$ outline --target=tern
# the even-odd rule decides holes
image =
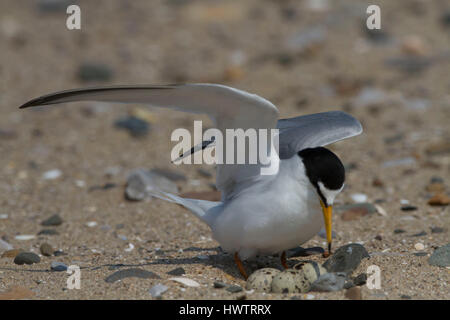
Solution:
[[[261,175],[262,163],[252,164],[218,164],[216,171],[216,185],[221,194],[221,202],[182,198],[176,195],[162,192],[155,196],[184,206],[210,227],[214,238],[224,250],[232,254],[242,277],[248,278],[242,261],[260,255],[280,254],[282,266],[287,269],[285,250],[301,245],[313,237],[325,226],[329,254],[331,253],[332,235],[332,210],[335,197],[343,190],[345,179],[345,169],[338,156],[323,146],[358,135],[363,131],[359,121],[343,111],[333,111],[306,115],[285,119],[278,119],[279,111],[271,102],[257,95],[223,85],[198,83],[177,85],[106,86],[62,91],[35,98],[24,104],[20,108],[80,101],[93,101],[147,104],[151,106],[209,115],[219,130],[232,129],[279,129],[278,153],[271,149],[269,156],[272,161],[278,161],[277,174]]]

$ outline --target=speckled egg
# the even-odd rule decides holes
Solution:
[[[315,281],[322,275],[328,272],[327,271],[321,264],[320,264],[314,261],[303,261],[295,265],[293,269],[296,270],[302,271],[305,277],[311,285],[314,281]]]
[[[274,277],[272,282],[271,291],[275,293],[299,293],[308,292],[310,288],[310,282],[306,278],[302,270],[288,269],[282,272],[281,272]]]
[[[258,270],[251,274],[247,280],[246,287],[247,290],[254,290],[258,292],[270,292],[271,290],[272,281],[275,276],[282,271],[272,268],[264,268]]]

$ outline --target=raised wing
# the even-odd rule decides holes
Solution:
[[[330,112],[319,113],[301,116],[293,118],[279,120],[277,124],[279,131],[279,155],[280,159],[285,159],[290,158],[296,153],[307,148],[323,146],[348,138],[358,135],[363,131],[362,127],[359,121],[347,113],[340,111],[332,111]]]
[[[42,96],[25,103],[19,108],[26,108],[36,106],[78,101],[97,101],[148,104],[157,107],[169,108],[180,111],[208,114],[225,138],[225,129],[235,129],[240,128],[245,130],[250,128],[259,129],[270,129],[275,127],[278,116],[278,109],[270,102],[256,95],[222,85],[210,84],[187,84],[183,85],[151,86],[116,86],[79,89],[63,91]],[[257,176],[259,172],[259,165],[250,165],[225,164],[217,166],[216,184],[224,199],[238,182]]]

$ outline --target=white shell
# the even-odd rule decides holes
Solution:
[[[200,285],[199,283],[191,279],[183,277],[172,277],[174,278],[169,278],[169,280],[175,281],[183,284],[187,286],[188,287],[199,287]]]

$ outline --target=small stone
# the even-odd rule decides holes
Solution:
[[[214,281],[213,287],[217,289],[219,289],[227,287],[227,283],[226,285],[225,283],[216,281],[215,283]]]
[[[55,169],[45,172],[42,176],[42,178],[45,180],[54,180],[58,178],[62,175],[62,173],[59,169]]]
[[[4,220],[8,219],[9,215],[7,214],[0,214],[0,220]]]
[[[55,261],[51,262],[51,270],[54,271],[60,272],[62,271],[66,271],[68,269],[67,265],[61,262],[60,262]]]
[[[361,244],[351,243],[353,244],[348,244],[339,248],[332,255],[323,265],[327,270],[329,272],[344,272],[349,274],[355,270],[358,266],[363,258],[368,258],[370,257],[366,249]]]
[[[175,281],[183,284],[188,287],[199,287],[200,285],[199,283],[194,280],[188,278],[182,277],[176,277],[172,278],[169,278],[169,280]]]
[[[427,256],[429,254],[425,252],[416,252],[412,254],[419,257],[423,256]]]
[[[406,231],[402,229],[395,229],[394,232],[394,234],[399,234],[407,232]]]
[[[446,206],[450,204],[450,196],[449,198],[446,194],[440,193],[438,194],[437,194],[430,199],[429,198],[428,204],[432,206]]]
[[[443,267],[449,267],[450,265],[450,243],[446,245],[438,248],[434,251],[428,260],[429,264],[431,265]]]
[[[53,254],[55,257],[62,256],[64,256],[68,254],[60,250],[57,250],[53,252]]]
[[[404,53],[410,55],[420,56],[424,56],[428,54],[429,50],[427,46],[425,44],[422,38],[416,35],[407,35],[403,40],[401,44],[401,48]]]
[[[109,81],[113,77],[113,73],[110,67],[106,65],[98,63],[84,63],[78,67],[77,75],[78,79],[83,82],[102,81]]]
[[[347,278],[344,272],[326,273],[320,276],[311,286],[311,291],[325,292],[338,291],[343,289]]]
[[[12,250],[8,250],[4,252],[3,253],[1,257],[2,258],[15,258],[20,252],[24,252],[23,251],[22,249],[10,249]]]
[[[137,118],[133,116],[128,116],[125,118],[121,118],[116,121],[114,125],[118,128],[127,130],[130,134],[131,136],[136,137],[141,137],[146,136],[149,132],[150,128],[150,124],[147,122],[141,119]]]
[[[129,269],[121,270],[114,273],[108,276],[105,280],[108,283],[113,283],[117,281],[122,280],[126,278],[131,278],[131,277],[147,279],[160,279],[160,277],[156,274],[152,272],[143,269],[135,268],[131,268]]]
[[[233,293],[237,293],[243,291],[242,287],[235,285],[231,285],[226,288],[227,291]]]
[[[356,193],[351,195],[351,199],[356,203],[364,203],[368,201],[367,195],[360,193]]]
[[[351,300],[362,300],[361,288],[357,287],[353,287],[351,288],[346,290],[345,297]]]
[[[418,251],[422,251],[426,248],[425,247],[422,243],[416,243],[414,246],[414,248]]]
[[[427,154],[432,156],[449,154],[450,152],[450,141],[445,140],[443,141],[437,142],[428,146],[426,150]]]
[[[412,299],[412,297],[408,295],[401,295],[400,297],[401,299],[410,300]]]
[[[432,227],[431,229],[431,233],[442,233],[446,231],[446,229],[439,227]]]
[[[361,286],[365,284],[366,284],[367,278],[367,274],[365,273],[361,273],[363,274],[360,274],[352,280],[355,286]]]
[[[257,270],[250,275],[247,280],[246,285],[246,290],[254,290],[258,292],[263,292],[270,293],[271,289],[273,278],[281,272],[277,269],[271,268],[263,268],[258,270]]]
[[[38,234],[39,235],[59,235],[59,232],[53,229],[45,229],[41,230]]]
[[[34,263],[38,263],[41,261],[40,260],[39,256],[34,253],[30,252],[21,252],[15,257],[14,262],[16,264],[21,265],[26,264],[30,265]]]
[[[164,285],[159,283],[159,284],[154,285],[149,291],[149,292],[153,298],[160,298],[164,292],[165,292],[169,289],[168,287]]]
[[[411,235],[411,237],[420,237],[425,236],[428,234],[424,231],[421,231],[421,232]]]
[[[181,276],[185,274],[186,273],[184,269],[181,267],[177,267],[179,268],[176,268],[166,273],[169,275],[176,276]]]
[[[51,245],[47,243],[43,243],[40,247],[40,251],[43,256],[52,256],[54,250]]]
[[[382,236],[381,235],[377,235],[376,237],[375,235],[375,239],[379,241],[383,240],[382,239]]]
[[[1,239],[0,240],[0,251],[5,251],[12,250],[13,248],[13,246],[7,242]]]
[[[416,206],[408,205],[404,205],[406,206],[402,206],[401,209],[403,211],[414,211],[418,209]]]
[[[376,178],[372,181],[372,185],[375,187],[384,187],[384,183],[381,179],[377,178]]]
[[[40,224],[43,226],[57,226],[61,225],[63,221],[61,217],[57,214],[54,215],[45,220]]]
[[[34,235],[19,235],[15,236],[15,239],[21,241],[25,241],[34,239],[37,237]]]

